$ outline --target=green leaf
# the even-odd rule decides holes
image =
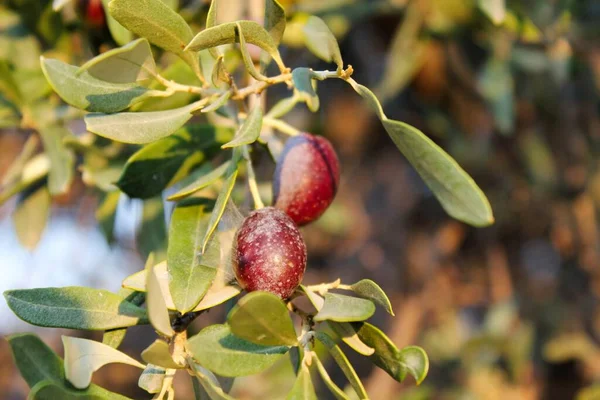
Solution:
[[[279,101],[266,113],[265,118],[269,118],[274,119],[280,118],[284,115],[291,111],[298,102],[300,100],[297,95],[285,98]]]
[[[212,125],[194,124],[180,129],[170,136],[158,140],[143,147],[129,158],[116,185],[131,198],[148,198],[159,195],[163,190],[187,176],[194,168],[207,159],[212,157],[219,152],[220,146],[231,138],[232,134],[231,129],[218,127]]]
[[[318,322],[328,320],[342,322],[362,321],[371,317],[375,311],[375,306],[372,301],[333,293],[326,293],[323,307],[313,319]]]
[[[212,288],[208,291],[199,304],[195,307],[193,311],[199,311],[211,308],[224,302],[231,299],[236,296],[241,292],[241,288],[232,285],[229,285],[218,288]]]
[[[317,331],[315,332],[315,336],[328,350],[356,392],[360,399],[369,399],[363,385],[351,364],[345,355],[336,343],[325,333]]]
[[[146,363],[155,365],[163,368],[170,369],[181,369],[185,367],[176,363],[173,359],[170,353],[169,348],[169,344],[162,340],[157,339],[148,347],[141,353],[141,357]]]
[[[324,323],[328,326],[350,347],[354,350],[363,355],[368,356],[373,354],[375,350],[364,343],[358,336],[351,324],[344,322],[338,322],[330,321]]]
[[[211,81],[214,87],[221,87],[223,83],[230,85],[232,80],[225,66],[224,59],[224,55],[219,55],[212,68],[211,77]]]
[[[133,33],[166,50],[175,53],[187,63],[201,80],[203,79],[197,55],[184,50],[185,46],[191,41],[193,35],[192,30],[181,16],[160,0],[146,0],[142,2],[138,0],[112,0],[109,4],[109,12],[116,20]]]
[[[280,43],[284,33],[286,25],[286,19],[285,10],[277,0],[266,0],[265,4],[264,27],[269,33],[273,39],[274,42],[277,46]]]
[[[250,112],[240,127],[231,141],[223,145],[222,148],[231,148],[253,143],[259,138],[262,125],[262,107],[256,105]]]
[[[209,246],[207,252],[203,253],[201,240],[208,227],[210,221],[211,211],[214,204],[212,200],[192,198],[177,205],[172,215],[169,234],[169,242],[167,254],[167,266],[170,278],[169,287],[173,301],[178,311],[185,313],[194,309],[209,289],[216,275],[220,260],[220,252],[218,246]]]
[[[15,230],[20,243],[26,248],[30,250],[34,250],[41,238],[46,226],[47,221],[50,215],[51,199],[50,193],[46,187],[43,186],[23,194],[18,203],[12,218],[15,226]]]
[[[230,161],[226,161],[226,162],[211,171],[200,176],[195,180],[191,183],[172,195],[167,198],[170,201],[175,201],[180,200],[210,185],[219,179],[226,172],[230,165]]]
[[[45,154],[38,154],[26,162],[19,176],[15,177],[14,181],[8,182],[6,187],[0,193],[0,205],[13,196],[23,190],[27,188],[35,183],[39,182],[48,174],[50,163],[48,156]]]
[[[294,346],[289,349],[288,355],[289,355],[290,362],[294,371],[294,375],[298,374],[303,361],[300,351],[300,347],[296,346]]]
[[[220,95],[217,99],[201,110],[201,113],[207,113],[216,111],[225,105],[231,96],[231,92],[227,91]]]
[[[77,388],[83,389],[89,386],[91,382],[92,374],[104,365],[111,363],[121,363],[128,364],[143,369],[146,367],[134,359],[119,351],[105,344],[91,340],[81,338],[62,336],[65,357],[64,366],[66,378]]]
[[[114,229],[118,205],[121,194],[119,191],[104,193],[99,205],[95,212],[95,217],[108,243],[112,243],[114,239]]]
[[[474,226],[487,226],[493,223],[494,219],[490,205],[486,197],[470,176],[446,153],[430,139],[417,129],[405,123],[388,119],[383,112],[382,108],[374,94],[367,88],[350,79],[348,81],[351,85],[363,98],[380,119],[395,144],[417,171],[432,191],[448,214],[457,219]]]
[[[268,52],[278,65],[281,71],[285,71],[285,67],[278,50],[277,45],[267,31],[260,25],[253,21],[236,21],[222,24],[205,29],[196,35],[187,46],[184,50],[197,51],[213,48],[219,46],[239,42],[239,36],[237,33],[237,23],[239,23],[244,33],[245,38],[248,43],[253,44]]]
[[[217,374],[228,377],[233,377],[257,374],[271,366],[284,354],[288,351],[288,346],[263,346],[252,343],[233,335],[227,325],[211,325],[193,337],[188,340],[188,349],[193,355],[196,361],[201,365]]]
[[[10,346],[14,361],[22,376],[30,388],[44,380],[50,380],[60,382],[64,380],[63,364],[61,359],[35,334],[17,334],[6,337]]]
[[[138,382],[138,386],[147,392],[152,394],[159,393],[162,388],[165,376],[166,370],[163,368],[149,363],[146,367],[143,372],[140,376]]]
[[[357,323],[353,325],[359,336],[362,341],[375,349],[375,353],[369,357],[373,363],[388,373],[391,377],[400,382],[404,380],[408,371],[413,376],[419,385],[427,375],[429,364],[427,355],[420,347],[414,346],[410,346],[405,348],[400,351],[383,332],[373,325],[366,323]]]
[[[232,157],[232,163],[229,167],[226,179],[217,198],[215,205],[211,214],[211,218],[209,222],[207,230],[202,242],[202,252],[206,252],[206,247],[224,212],[236,180],[238,172],[238,167],[239,153],[236,148]]]
[[[125,45],[131,41],[133,37],[132,33],[124,27],[111,16],[109,12],[109,4],[110,0],[102,0],[102,4],[105,12],[106,20],[109,30],[112,36],[116,43],[122,46]]]
[[[119,347],[124,339],[127,332],[127,328],[115,328],[117,329],[108,330],[104,332],[102,342],[103,343],[112,347],[116,349]],[[118,291],[118,295],[122,297],[125,300],[137,306],[141,306],[145,300],[145,294],[128,289],[122,288]]]
[[[291,390],[286,397],[286,400],[317,400],[317,397],[315,391],[308,368],[304,364],[298,374],[293,386]]]
[[[144,38],[140,38],[122,47],[113,49],[93,58],[80,67],[76,74],[80,74],[86,71],[93,77],[107,82],[120,83],[130,83],[145,79],[155,72],[156,67],[148,41]]]
[[[323,20],[315,16],[310,16],[303,28],[305,43],[308,49],[319,58],[327,62],[333,61],[337,66],[338,70],[343,69],[343,62],[338,43],[335,37]]]
[[[199,366],[194,366],[194,371],[196,376],[202,387],[208,396],[212,400],[234,400],[234,398],[228,395],[221,386],[219,382],[215,376],[210,371],[203,368]]]
[[[359,296],[363,298],[371,300],[377,304],[381,305],[390,315],[394,316],[391,304],[388,297],[382,289],[373,281],[368,279],[364,279],[350,286],[353,292]]]
[[[66,384],[61,384],[48,380],[44,380],[35,385],[31,390],[27,399],[42,400],[54,400],[58,399],[63,400],[132,400],[127,397],[121,395],[107,390],[93,384],[84,390],[76,390],[66,386]]]
[[[160,283],[156,274],[154,265],[151,265],[146,268],[148,270],[146,286],[147,290],[146,299],[149,319],[154,328],[160,333],[165,336],[170,337],[175,334],[171,326],[167,305],[162,293]]]
[[[62,194],[68,191],[73,177],[73,173],[74,157],[72,152],[64,145],[62,139],[70,135],[70,131],[65,127],[57,125],[44,125],[39,127],[39,131],[44,147],[44,149],[50,160],[50,168],[48,176],[48,188],[51,195],[55,195]]]
[[[298,98],[306,103],[310,111],[315,112],[319,109],[319,99],[313,87],[312,76],[312,71],[308,68],[297,68],[292,71],[292,77]]]
[[[163,138],[172,134],[180,128],[192,117],[192,113],[202,107],[198,101],[187,106],[171,110],[148,112],[127,112],[115,114],[87,114],[84,119],[88,130],[101,136],[117,141],[127,143],[142,144],[151,142]]]
[[[314,357],[313,360],[316,364],[319,373],[323,381],[330,391],[334,396],[338,400],[349,400],[349,397],[333,382],[322,363],[318,357]]]
[[[241,51],[243,61],[247,71],[252,77],[258,81],[265,81],[269,78],[262,74],[255,68],[254,63],[247,47],[244,33],[243,28],[240,21],[236,21],[236,25],[238,33],[238,40],[240,44],[240,53]]]
[[[310,302],[317,311],[317,312],[321,310],[322,309],[324,304],[324,300],[321,296],[310,290],[303,285],[300,285],[301,290],[305,293]]]
[[[256,344],[273,346],[280,345],[294,346],[298,343],[297,336],[289,311],[281,299],[275,295],[267,292],[256,291],[248,294],[240,299],[238,303],[231,311],[228,316],[227,321],[233,334]]]
[[[147,258],[153,252],[157,260],[164,260],[166,256],[167,240],[167,229],[165,219],[165,213],[163,199],[159,196],[143,201],[142,212],[142,221],[136,234],[136,243],[138,250],[142,256]]]
[[[39,326],[77,329],[102,330],[124,327],[147,323],[145,310],[125,301],[119,296],[108,291],[81,287],[65,287],[63,288],[45,288],[12,290],[3,292],[9,307],[18,317],[31,324]]]
[[[48,59],[41,57],[41,63],[42,69],[46,78],[56,93],[67,103],[80,109],[92,112],[114,113],[125,109],[153,94],[149,90],[135,83],[114,83],[103,81],[93,77],[87,72],[78,73],[79,68],[54,59]]]

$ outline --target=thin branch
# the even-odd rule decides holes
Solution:
[[[248,145],[244,145],[242,150],[243,156],[246,160],[247,166],[248,183],[250,191],[254,201],[255,209],[259,209],[264,207],[264,204],[261,199],[251,159],[248,148]]]

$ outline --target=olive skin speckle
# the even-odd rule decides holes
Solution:
[[[306,268],[306,245],[297,227],[291,218],[282,211],[273,207],[265,207],[250,214],[244,221],[237,232],[234,241],[234,248],[232,253],[233,268],[238,282],[242,288],[250,292],[258,290],[272,293],[283,299],[289,298],[301,282]]]
[[[319,218],[331,204],[336,194],[340,178],[340,167],[338,157],[331,143],[325,138],[306,133],[302,133],[287,140],[282,153],[277,163],[273,181],[273,192],[274,206],[286,212],[298,226],[303,226]]]

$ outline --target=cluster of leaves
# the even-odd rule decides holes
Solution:
[[[233,235],[241,219],[234,204],[238,175],[245,175],[256,208],[263,206],[251,162],[252,146],[266,146],[276,161],[282,138],[299,132],[280,118],[301,102],[312,111],[318,110],[317,82],[332,78],[344,80],[365,100],[396,144],[451,216],[477,227],[493,223],[490,205],[480,189],[453,159],[415,127],[388,118],[374,93],[352,79],[352,66],[345,68],[337,42],[324,21],[311,15],[302,26],[306,47],[322,60],[336,63],[337,71],[314,71],[309,68],[287,69],[278,49],[286,24],[285,10],[275,1],[266,1],[263,25],[250,20],[219,21],[219,1],[212,1],[204,29],[195,35],[186,21],[165,1],[110,0],[106,5],[110,32],[121,46],[105,52],[80,66],[70,65],[49,53],[37,60],[4,57],[1,61],[3,113],[11,115],[7,123],[32,131],[30,138],[2,184],[0,203],[20,193],[15,217],[22,241],[33,248],[42,231],[28,221],[46,221],[52,197],[68,192],[74,174],[75,154],[80,155],[83,181],[103,196],[96,215],[110,237],[120,194],[144,200],[144,235],[139,244],[141,252],[149,255],[145,269],[125,279],[120,293],[78,287],[14,290],[4,293],[9,306],[19,318],[38,326],[104,331],[103,343],[64,336],[64,362],[33,335],[19,335],[9,338],[17,364],[32,389],[31,398],[123,398],[91,384],[92,373],[107,363],[120,362],[144,369],[138,385],[158,398],[173,397],[173,375],[182,368],[192,375],[198,398],[227,399],[234,377],[260,373],[288,353],[298,376],[288,398],[316,398],[308,367],[315,367],[328,389],[339,399],[349,398],[331,379],[314,349],[315,341],[322,344],[341,369],[359,398],[368,398],[362,383],[338,344],[340,340],[401,382],[410,373],[419,384],[427,375],[428,361],[424,350],[414,346],[398,349],[379,329],[365,321],[373,315],[376,303],[393,315],[389,299],[377,284],[366,279],[349,286],[338,282],[302,287],[286,302],[267,292],[254,292],[241,297],[228,316],[226,324],[210,326],[188,339],[186,329],[191,321],[206,310],[235,298],[241,291],[232,278],[229,255]],[[151,324],[160,337],[141,354],[144,365],[117,350],[129,326]],[[264,112],[262,92],[275,84],[287,84],[292,94]],[[177,184],[177,190],[166,199],[177,202],[169,221],[168,246],[164,249],[163,206],[162,192]],[[77,137],[67,129],[70,120],[83,117],[88,133]],[[164,69],[156,61],[159,49],[179,57]],[[296,298],[307,297],[313,309],[304,311],[294,303]],[[3,9],[8,19],[3,28],[20,24],[17,15]],[[275,62],[279,75],[265,75],[271,60]],[[72,108],[57,104],[50,87]],[[295,331],[292,314],[301,320],[301,335]],[[37,153],[37,135],[43,143],[43,152]],[[342,295],[331,290],[349,290],[354,296]],[[68,8],[68,2],[58,1],[55,6]],[[248,43],[261,49],[257,57]],[[57,17],[49,7],[43,13]],[[26,72],[36,79],[21,79]]]

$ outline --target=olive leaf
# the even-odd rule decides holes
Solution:
[[[81,338],[62,336],[62,340],[64,348],[65,359],[64,363],[65,377],[73,386],[79,389],[83,389],[89,386],[91,382],[92,374],[104,365],[111,363],[121,363],[128,364],[143,369],[146,367],[134,359],[119,351],[105,344],[91,340]]]
[[[350,347],[354,350],[363,355],[368,356],[373,354],[375,350],[364,343],[359,337],[357,333],[354,329],[350,323],[344,322],[339,322],[329,321],[324,324],[331,328],[335,333],[337,335]]]
[[[298,343],[297,336],[289,311],[286,306],[280,298],[268,292],[255,291],[241,298],[237,304],[230,312],[227,318],[228,323],[233,334],[241,338],[248,340],[253,343],[264,345],[282,345],[293,346]]]
[[[49,380],[43,380],[31,388],[28,398],[38,400],[53,400],[57,399],[66,400],[88,400],[92,399],[97,400],[132,400],[129,398],[107,390],[92,384],[84,390],[76,390],[66,384],[62,384]]]
[[[186,52],[184,48],[193,36],[192,30],[181,16],[171,8],[160,0],[146,0],[142,2],[135,0],[112,0],[109,4],[110,15],[131,32],[168,51],[175,53],[187,63],[192,68],[199,79],[204,80],[197,55],[190,52]]]
[[[171,326],[167,305],[155,270],[155,267],[151,261],[149,266],[147,266],[146,287],[147,289],[146,300],[148,311],[148,315],[151,323],[156,330],[165,336],[170,337],[174,335],[175,333]]]
[[[148,41],[144,38],[140,38],[119,48],[113,49],[94,57],[79,68],[77,75],[86,71],[92,76],[103,81],[117,83],[130,83],[145,79],[155,73],[156,67]]]
[[[62,139],[70,135],[70,131],[63,126],[53,124],[47,125],[45,124],[38,129],[40,134],[44,147],[46,153],[50,160],[50,169],[48,175],[48,188],[51,195],[56,195],[65,193],[69,189],[73,176],[74,157],[72,152],[64,146]]]
[[[257,70],[254,65],[254,62],[251,57],[248,50],[243,30],[242,25],[238,20],[236,24],[238,34],[238,38],[240,45],[240,49],[242,56],[243,61],[247,71],[252,77],[258,81],[266,81],[268,78]]]
[[[375,306],[372,301],[333,293],[326,293],[324,305],[315,316],[314,320],[318,322],[328,320],[340,322],[362,321],[371,317],[375,311]]]
[[[210,185],[216,181],[223,176],[228,169],[231,161],[227,161],[223,163],[223,164],[207,173],[204,173],[197,178],[192,182],[172,195],[168,197],[168,200],[173,201],[180,200]]]
[[[188,349],[198,363],[213,372],[226,377],[233,377],[257,374],[271,366],[288,351],[288,346],[264,346],[252,343],[233,335],[227,325],[217,325],[207,327],[188,340]]]
[[[161,391],[166,373],[166,369],[149,363],[144,370],[140,376],[138,380],[138,386],[149,393],[153,394],[158,393]]]
[[[445,152],[430,139],[419,130],[405,123],[388,119],[375,95],[367,88],[357,83],[352,79],[346,80],[377,115],[393,141],[427,184],[448,214],[457,219],[474,226],[487,226],[493,223],[494,219],[490,205],[484,194],[469,175]]]
[[[232,140],[222,146],[223,149],[241,146],[246,144],[250,144],[256,141],[260,135],[262,124],[262,108],[258,104],[252,108],[252,109],[244,121],[239,128]]]
[[[312,382],[310,373],[307,366],[303,364],[299,372],[293,385],[291,390],[286,397],[286,400],[317,400],[317,398],[313,383]]]
[[[201,385],[203,389],[211,400],[235,400],[234,398],[227,394],[223,387],[221,385],[217,377],[210,371],[198,365],[193,366],[195,375]]]
[[[184,366],[177,364],[173,359],[169,350],[169,344],[162,340],[156,339],[152,344],[142,351],[141,356],[144,361],[149,364],[155,365],[163,368],[170,369],[179,369],[184,368]]]
[[[124,300],[119,296],[108,291],[82,287],[65,287],[63,288],[46,288],[10,290],[3,293],[9,307],[18,317],[31,324],[40,326],[92,330],[104,330],[124,327],[147,323],[146,311]]]
[[[333,61],[337,66],[338,70],[343,69],[343,62],[337,40],[324,21],[318,17],[314,16],[310,16],[307,20],[303,28],[303,31],[307,48],[318,57],[325,61],[329,62]]]
[[[118,83],[103,81],[92,76],[86,70],[78,74],[79,68],[55,59],[47,59],[41,56],[41,65],[44,75],[56,93],[67,103],[80,109],[92,112],[112,113],[121,111],[154,94],[146,88],[135,83]]]
[[[107,330],[103,333],[102,343],[106,344],[116,349],[120,346],[124,339],[127,332],[127,328],[114,328],[116,329]],[[118,291],[118,295],[120,296],[125,300],[137,306],[141,306],[145,300],[145,294],[128,289],[122,288]]]
[[[394,316],[391,304],[389,299],[385,293],[380,286],[373,281],[368,279],[363,279],[358,282],[351,285],[350,287],[354,293],[363,298],[371,300],[376,303],[382,306],[390,315]]]
[[[318,357],[314,357],[313,359],[316,364],[319,373],[323,381],[327,387],[337,400],[349,400],[349,397],[345,394],[343,390],[338,387],[332,380],[324,366]]]
[[[127,43],[131,42],[133,36],[131,32],[118,22],[110,15],[109,10],[109,4],[110,0],[102,0],[103,8],[105,12],[107,25],[112,37],[116,43],[122,46],[127,44]]]
[[[292,79],[294,83],[295,92],[298,99],[305,102],[310,111],[315,112],[319,109],[319,99],[313,87],[312,72],[309,68],[297,68],[292,71]]]
[[[48,187],[42,186],[30,188],[19,196],[17,207],[12,216],[16,234],[19,241],[24,247],[30,250],[34,249],[40,241],[50,215],[51,197]]]
[[[176,109],[163,111],[143,112],[127,112],[115,114],[96,114],[98,113],[87,114],[84,119],[88,131],[95,133],[103,137],[124,143],[143,144],[151,142],[163,138],[172,134],[180,128],[192,117],[192,113],[203,107],[201,101]]]

